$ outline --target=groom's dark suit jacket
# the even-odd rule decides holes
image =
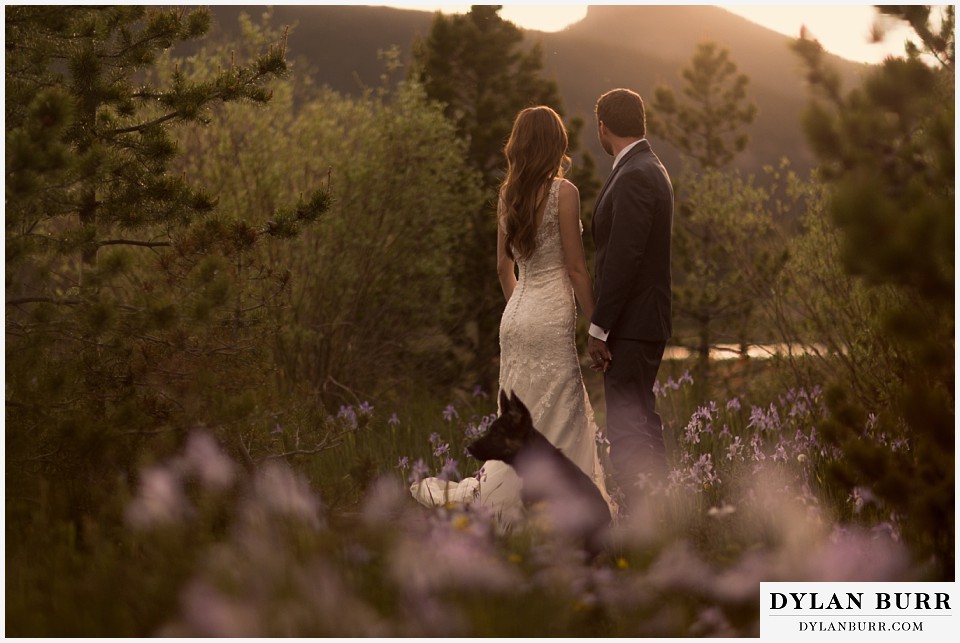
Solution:
[[[666,341],[672,333],[670,246],[674,204],[673,190],[668,174],[645,139],[630,149],[611,174],[600,192],[593,217],[592,230],[596,247],[595,272],[596,307],[591,322],[610,332],[610,339],[628,339],[650,341]]]

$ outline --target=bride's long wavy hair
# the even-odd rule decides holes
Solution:
[[[507,165],[507,173],[501,185],[499,194],[502,205],[501,216],[506,238],[506,250],[511,258],[527,258],[535,251],[537,230],[536,215],[548,193],[548,188],[541,193],[541,188],[547,186],[556,177],[562,177],[572,161],[566,153],[568,146],[568,136],[562,120],[554,110],[545,105],[522,110],[515,120],[511,134],[504,148]]]

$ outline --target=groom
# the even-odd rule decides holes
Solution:
[[[595,106],[600,143],[614,159],[613,168],[599,195],[593,217],[593,236],[596,246],[595,271],[596,304],[589,331],[588,348],[594,368],[603,372],[610,454],[616,480],[630,503],[639,495],[638,475],[651,474],[654,480],[665,481],[666,463],[661,417],[656,413],[653,389],[666,343],[672,331],[670,251],[674,196],[669,176],[645,137],[645,115],[642,97],[628,89],[614,89],[602,95]]]

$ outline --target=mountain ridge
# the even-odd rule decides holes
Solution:
[[[657,85],[663,83],[681,89],[680,71],[689,63],[698,42],[710,39],[729,51],[740,71],[751,77],[747,95],[759,105],[757,119],[748,129],[751,139],[746,151],[735,159],[733,166],[748,173],[759,173],[764,165],[777,164],[784,155],[802,172],[814,166],[814,159],[802,133],[801,116],[809,98],[799,58],[789,50],[790,38],[716,6],[591,5],[583,19],[557,32],[524,31],[528,43],[542,43],[545,72],[558,83],[567,119],[578,116],[592,124],[595,99],[604,91],[617,86],[631,87],[649,102]],[[348,94],[358,94],[366,88],[378,85],[385,67],[377,52],[397,45],[403,62],[409,63],[414,37],[427,35],[434,16],[432,12],[376,6],[340,5],[278,5],[270,7],[272,25],[295,24],[288,41],[289,58],[306,63],[315,82]],[[237,17],[242,10],[253,17],[267,10],[266,6],[221,6],[211,6],[218,28],[229,34],[236,33]],[[869,66],[829,55],[847,87],[852,86]],[[681,164],[679,153],[664,141],[650,140],[667,166],[677,173]],[[601,179],[606,172],[605,155],[588,127],[581,140],[597,160]]]

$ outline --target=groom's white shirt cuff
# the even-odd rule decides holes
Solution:
[[[601,328],[595,324],[591,323],[588,331],[589,335],[590,335],[602,341],[606,342],[609,336],[609,331],[605,331]]]

